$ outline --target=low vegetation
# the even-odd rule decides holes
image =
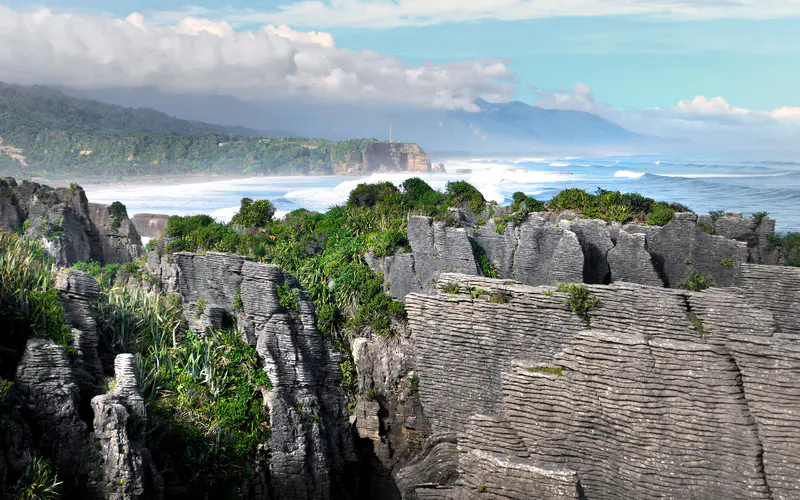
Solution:
[[[651,225],[664,225],[671,221],[672,215],[676,212],[690,211],[687,207],[676,203],[670,204],[656,201],[636,193],[622,193],[618,191],[610,191],[599,188],[593,195],[581,189],[564,189],[545,205],[549,211],[575,210],[587,218],[597,218],[612,222],[622,223],[631,222],[646,222]]]
[[[590,320],[589,311],[599,305],[600,300],[585,284],[562,284],[556,285],[556,291],[568,294],[563,303],[570,308],[572,312],[578,315],[588,324]]]
[[[789,266],[800,267],[800,232],[791,232],[793,233],[777,234],[771,235],[769,243],[771,248],[778,252],[779,260],[781,264]]]
[[[75,353],[71,343],[72,339],[70,326],[65,319],[65,313],[59,299],[59,293],[55,286],[57,271],[54,261],[47,256],[37,241],[12,233],[0,231],[0,323],[3,327],[0,333],[0,344],[14,351],[20,352],[28,338],[34,337],[52,340],[66,348],[69,354]]]
[[[56,469],[49,459],[38,456],[33,456],[29,460],[23,473],[16,483],[15,488],[15,498],[19,500],[57,500],[62,498],[62,487],[63,483],[58,477]]]
[[[685,281],[680,284],[680,288],[692,291],[701,291],[714,286],[711,277],[705,274],[693,271]]]
[[[202,340],[188,331],[181,314],[181,297],[176,295],[169,296],[136,288],[104,287],[95,306],[101,351],[113,354],[127,352],[135,354],[139,383],[149,407],[148,422],[136,423],[129,432],[146,433],[159,469],[180,478],[196,494],[214,493],[222,496],[238,486],[238,481],[250,471],[260,444],[265,443],[269,435],[268,415],[263,402],[263,394],[272,387],[253,347],[241,341],[236,331],[209,331]]]

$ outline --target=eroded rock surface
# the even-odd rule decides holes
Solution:
[[[344,479],[351,468],[355,467],[356,458],[344,395],[339,387],[341,355],[327,349],[316,328],[313,307],[303,292],[298,295],[299,310],[290,310],[280,304],[277,287],[300,288],[297,280],[276,266],[255,263],[238,256],[209,252],[204,256],[180,252],[172,255],[172,264],[161,274],[170,278],[165,284],[169,291],[178,293],[185,299],[187,316],[197,316],[190,324],[201,335],[207,327],[231,327],[234,317],[244,339],[255,346],[273,385],[273,389],[265,395],[272,430],[269,445],[268,491],[261,491],[259,498],[308,499],[339,498],[355,485],[346,484]],[[197,304],[205,300],[205,307],[198,310]],[[240,301],[241,309],[233,307]]]
[[[25,230],[26,234],[40,236],[44,250],[57,259],[58,265],[66,265],[81,261],[98,261],[106,264],[130,262],[143,254],[141,239],[126,215],[112,216],[108,215],[108,206],[89,204],[83,189],[77,185],[67,188],[54,188],[27,181],[18,184],[13,178],[0,179],[0,227],[9,230]]]
[[[695,272],[707,275],[716,286],[726,287],[742,285],[742,264],[775,264],[777,257],[769,246],[768,236],[774,225],[774,220],[765,218],[758,222],[732,214],[716,219],[716,235],[709,234],[703,227],[711,218],[690,213],[677,213],[671,222],[662,227],[637,224],[621,225],[600,220],[580,219],[567,212],[559,214],[549,213],[532,213],[522,223],[492,221],[479,225],[472,219],[461,217],[459,227],[450,227],[426,217],[415,216],[409,219],[408,236],[412,252],[396,253],[383,258],[368,256],[367,263],[377,272],[383,273],[388,291],[394,298],[401,299],[413,291],[433,291],[438,276],[449,271],[483,276],[480,260],[483,255],[494,266],[498,277],[530,285],[549,285],[559,282],[583,282],[589,284],[606,284],[617,281],[678,288]]]
[[[589,287],[601,300],[583,319],[564,306],[566,295],[547,287],[533,287],[462,275],[442,274],[439,284],[458,282],[460,293],[415,293],[406,297],[421,401],[433,435],[457,435],[457,479],[433,484],[416,484],[412,489],[417,498],[763,498],[800,498],[800,390],[795,382],[800,376],[800,338],[793,329],[799,316],[794,302],[800,289],[800,269],[743,264],[742,287],[692,292],[625,283]],[[780,306],[764,308],[764,293],[775,293],[782,288]],[[510,299],[506,304],[488,301],[495,290],[503,290]],[[762,283],[775,282],[762,291]]]

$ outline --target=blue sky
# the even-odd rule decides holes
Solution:
[[[269,2],[192,0],[191,6],[180,0],[84,0],[31,2],[19,0],[0,0],[0,45],[12,49],[0,52],[0,81],[89,87],[150,86],[166,91],[227,94],[246,100],[306,98],[473,111],[478,97],[491,101],[518,99],[544,107],[588,111],[640,132],[673,137],[690,137],[723,129],[731,137],[782,137],[793,144],[800,125],[800,0],[273,0]]]
[[[518,98],[528,101],[533,97],[526,85],[551,89],[571,87],[580,81],[590,87],[596,99],[623,108],[667,107],[697,95],[722,96],[730,103],[746,108],[763,109],[800,105],[800,19],[717,19],[703,20],[659,19],[652,16],[563,17],[501,21],[480,19],[457,23],[441,22],[426,26],[406,26],[386,28],[334,26],[294,23],[292,27],[327,31],[334,36],[338,47],[356,50],[369,49],[414,64],[430,61],[435,63],[482,58],[504,58],[510,61],[509,66],[518,76]],[[189,7],[184,1],[168,0],[115,1],[85,0],[45,4],[14,0],[5,0],[9,6],[20,9],[44,6],[57,10],[103,13],[124,17],[134,11],[157,16],[160,12],[197,13],[202,7],[201,17],[225,17],[229,12],[273,12],[292,2],[270,2],[235,1],[224,4],[208,0],[194,0]],[[237,22],[236,29],[250,29],[259,23]]]

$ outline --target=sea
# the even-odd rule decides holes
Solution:
[[[690,157],[662,154],[641,154],[595,157],[465,158],[459,159],[433,159],[434,164],[442,161],[447,173],[384,173],[365,176],[276,176],[200,181],[196,179],[102,184],[85,186],[89,201],[101,203],[120,201],[126,205],[129,214],[146,213],[177,215],[206,213],[221,221],[228,221],[237,212],[241,198],[270,199],[276,207],[278,217],[298,208],[321,211],[345,202],[351,190],[361,183],[393,182],[398,185],[409,177],[420,177],[436,189],[443,189],[449,181],[466,180],[480,190],[486,198],[502,205],[510,204],[513,192],[521,191],[545,202],[564,188],[580,188],[593,192],[598,188],[638,193],[659,200],[682,203],[698,213],[720,210],[742,213],[746,216],[764,211],[777,220],[776,231],[800,231],[800,162],[751,159],[722,160],[711,157]]]

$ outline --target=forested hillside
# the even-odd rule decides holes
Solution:
[[[40,176],[59,177],[97,177],[114,178],[122,176],[187,174],[192,173],[230,173],[260,175],[279,174],[332,173],[337,165],[362,161],[362,154],[370,140],[353,140],[336,143],[327,141],[278,136],[286,133],[269,134],[242,128],[218,126],[200,122],[180,120],[150,109],[133,109],[70,97],[58,91],[42,86],[27,87],[0,83],[0,173],[22,177]]]

